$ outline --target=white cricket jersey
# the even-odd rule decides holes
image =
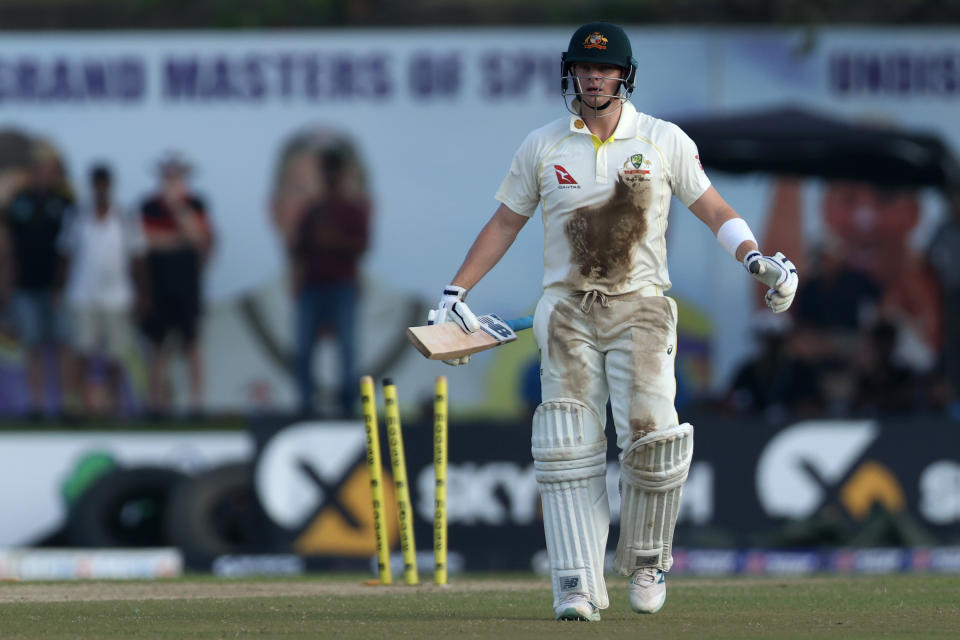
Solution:
[[[496,194],[496,199],[520,215],[531,216],[539,203],[542,207],[544,227],[544,288],[558,285],[576,291],[596,290],[607,295],[620,295],[651,285],[669,289],[665,236],[672,194],[686,206],[693,204],[710,186],[693,141],[676,125],[636,111],[631,102],[625,102],[614,135],[604,143],[594,136],[577,115],[558,120],[532,132],[518,149],[507,175]]]

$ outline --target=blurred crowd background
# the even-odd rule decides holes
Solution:
[[[225,335],[222,321],[210,321],[209,266],[230,243],[235,217],[249,212],[226,211],[228,181],[197,188],[196,150],[177,139],[141,154],[150,158],[148,186],[118,194],[115,184],[132,170],[124,158],[109,157],[110,145],[63,148],[62,141],[29,118],[30,98],[40,100],[43,69],[30,68],[13,45],[2,59],[0,117],[0,322],[4,363],[0,375],[0,413],[12,420],[154,419],[183,414],[192,418],[269,412],[326,417],[355,416],[357,375],[395,373],[403,364],[402,339],[372,346],[368,330],[399,335],[431,303],[423,291],[442,288],[456,264],[443,259],[411,293],[382,282],[398,298],[372,311],[364,300],[385,299],[367,283],[371,263],[395,237],[377,207],[389,198],[364,156],[382,156],[339,124],[301,127],[291,116],[291,133],[274,146],[266,204],[264,213],[282,255],[282,280],[238,302],[248,333],[282,378],[247,377],[238,402],[210,399],[211,379],[225,378],[233,349],[239,349],[233,336],[211,343],[212,331]],[[736,336],[701,305],[681,332],[679,406],[755,416],[778,422],[787,417],[934,414],[960,419],[960,346],[957,338],[960,177],[951,144],[933,133],[937,151],[920,161],[917,177],[893,182],[885,171],[830,169],[838,150],[825,142],[816,158],[765,166],[762,156],[733,171],[765,171],[762,245],[792,255],[801,272],[801,288],[791,313],[775,317],[765,312],[751,291]],[[158,30],[336,28],[339,37],[354,31],[372,51],[382,39],[363,27],[402,27],[399,33],[430,38],[430,28],[466,24],[494,29],[576,24],[595,16],[642,28],[690,29],[694,41],[713,28],[762,24],[796,31],[797,47],[814,46],[817,27],[834,26],[863,31],[891,25],[941,26],[960,15],[960,2],[839,3],[827,2],[600,2],[585,10],[580,3],[414,2],[402,6],[385,2],[98,2],[51,0],[32,2],[0,1],[0,25],[11,34],[35,30],[43,38],[74,33],[161,34]],[[471,411],[520,416],[538,401],[530,344],[510,364],[509,389],[471,396],[461,403]],[[424,93],[436,93],[458,76],[437,63]],[[322,48],[326,32],[262,31],[276,40],[311,38]],[[943,93],[952,100],[956,57],[945,56]],[[715,178],[724,176],[723,158],[701,149],[704,163]],[[262,314],[280,299],[287,310],[272,330]],[[909,154],[877,150],[876,165],[911,161]],[[548,61],[525,69],[531,84],[551,75]],[[783,144],[795,146],[805,130],[785,117],[778,124],[793,133]],[[486,210],[475,206],[463,233],[478,227]],[[509,156],[498,165],[480,167],[494,185]],[[654,74],[658,60],[642,55],[642,68]],[[410,261],[429,262],[413,245]],[[545,120],[558,113],[535,103]],[[870,165],[868,143],[865,155],[850,162]],[[683,249],[673,248],[671,263],[682,260]],[[902,122],[898,128],[909,137],[914,125]],[[698,112],[697,104],[687,104],[681,115]],[[256,251],[243,268],[256,269]],[[179,77],[166,65],[167,83]],[[634,99],[644,106],[643,86]]]

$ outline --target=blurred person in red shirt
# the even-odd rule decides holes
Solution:
[[[146,239],[147,297],[142,308],[140,326],[149,344],[149,368],[147,408],[151,414],[164,415],[170,411],[172,395],[168,369],[172,348],[170,339],[175,338],[187,359],[189,384],[189,409],[194,415],[202,412],[204,396],[204,374],[199,332],[203,300],[202,288],[203,270],[213,246],[213,235],[207,210],[203,200],[193,193],[189,184],[191,166],[179,152],[170,152],[162,158],[158,165],[160,184],[157,192],[145,200],[139,210]]]
[[[296,306],[296,349],[294,359],[301,415],[314,414],[315,379],[313,373],[313,355],[318,334],[325,329],[332,329],[336,338],[339,363],[338,415],[350,415],[356,398],[356,330],[359,293],[358,278],[358,262],[368,248],[371,208],[362,188],[361,176],[347,149],[337,145],[319,150],[313,158],[321,179],[319,197],[309,206],[296,227],[297,232],[288,238]]]

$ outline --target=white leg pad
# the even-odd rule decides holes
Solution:
[[[600,609],[610,606],[603,575],[605,552],[610,520],[610,513],[605,481],[607,444],[602,425],[593,411],[577,400],[561,398],[542,403],[533,416],[532,451],[543,510],[544,527],[554,595],[554,609],[566,597],[572,594],[584,594]]]
[[[637,569],[648,567],[669,571],[672,565],[672,542],[683,486],[688,474],[693,452],[693,427],[686,423],[661,430],[655,431],[635,441],[621,454],[621,525],[614,566],[619,575],[630,575]]]

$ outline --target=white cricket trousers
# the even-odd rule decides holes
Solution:
[[[533,328],[540,351],[542,402],[568,397],[581,401],[596,413],[601,425],[605,425],[607,400],[610,399],[619,448],[622,452],[633,441],[653,431],[677,425],[678,418],[674,405],[676,391],[675,360],[677,341],[677,306],[673,299],[662,295],[659,288],[651,285],[639,291],[617,296],[606,296],[597,292],[573,292],[565,288],[553,287],[546,289],[536,308]]]

